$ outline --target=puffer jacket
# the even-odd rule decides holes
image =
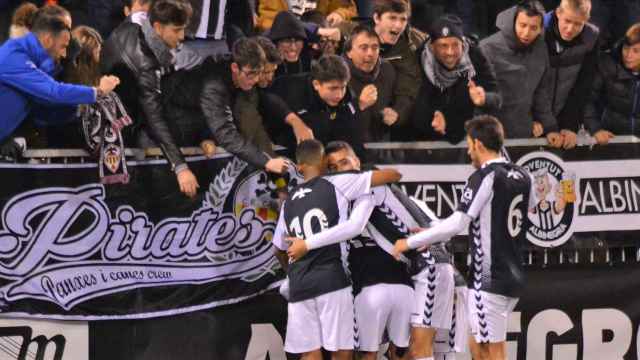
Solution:
[[[558,21],[554,11],[546,14],[544,19],[545,33],[545,41],[549,52],[551,70],[550,75],[553,90],[551,97],[553,114],[557,119],[559,128],[577,131],[580,123],[584,116],[584,110],[588,100],[596,70],[598,55],[599,30],[595,25],[587,23],[580,34],[570,42],[564,41],[561,37],[558,30]]]
[[[593,84],[591,96],[585,112],[585,127],[593,134],[600,130],[608,130],[617,135],[640,135],[640,76],[634,74],[625,68],[621,59],[622,44],[620,43],[610,51],[602,55],[599,61],[598,68]]]
[[[170,51],[158,37],[154,38],[148,21],[142,26],[127,21],[118,26],[104,44],[101,56],[101,73],[117,75],[122,83],[115,89],[123,102],[129,114],[136,123],[141,126],[141,130],[159,145],[173,171],[180,167],[185,167],[186,163],[172,134],[167,120],[164,115],[162,105],[161,76],[173,70],[173,57]],[[142,147],[150,144],[141,143]],[[145,31],[145,25],[149,28]]]
[[[495,71],[499,89],[503,99],[502,107],[496,114],[504,127],[507,138],[532,138],[532,131],[533,121],[539,122],[543,125],[545,132],[553,132],[558,130],[557,122],[551,110],[552,83],[549,78],[550,68],[549,57],[542,33],[531,45],[524,47],[520,46],[515,34],[515,24],[516,6],[499,13],[496,24],[500,31],[481,41],[480,47],[492,63]]]
[[[289,9],[288,0],[260,0],[258,8],[258,17],[257,26],[259,30],[264,31],[270,29],[277,14],[282,11],[288,11]],[[322,13],[328,15],[333,12],[336,12],[342,16],[345,20],[349,20],[357,15],[357,10],[354,0],[318,0],[316,9]]]

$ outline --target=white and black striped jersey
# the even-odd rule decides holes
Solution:
[[[366,195],[370,192],[371,172],[344,172],[322,177],[317,177],[294,188],[289,193],[289,197],[283,204],[278,224],[274,233],[273,244],[281,250],[286,250],[287,246],[284,240],[285,236],[293,236],[304,239],[336,225],[348,219],[350,203],[361,196]],[[345,270],[345,265],[347,254],[346,249],[347,243],[339,243],[311,250],[302,258],[290,264],[288,270],[290,293],[289,302],[295,302],[302,301],[344,288],[350,285],[350,281]]]
[[[472,219],[469,228],[470,252],[472,259],[470,271],[469,287],[505,296],[518,297],[524,285],[525,277],[522,264],[522,248],[529,224],[527,213],[531,203],[531,176],[522,168],[501,158],[486,163],[483,167],[472,174],[465,187],[457,211],[467,214]]]
[[[422,253],[411,252],[407,255],[412,264],[397,261],[392,256],[393,247],[397,239],[409,237],[411,228],[428,227],[433,220],[426,214],[400,189],[395,185],[381,187],[373,188],[372,192],[374,196],[374,208],[369,219],[366,230],[361,236],[353,240],[349,258],[349,264],[353,281],[354,293],[358,293],[362,287],[383,283],[413,285],[411,274],[419,271],[429,263],[448,263],[452,260],[443,242],[430,247],[429,251]],[[407,265],[411,265],[415,269],[409,269]]]

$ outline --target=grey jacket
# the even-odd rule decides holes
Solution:
[[[525,48],[520,45],[516,37],[514,26],[516,11],[516,6],[499,13],[496,24],[500,31],[481,41],[480,47],[491,61],[495,70],[499,90],[503,98],[502,108],[495,114],[503,124],[507,138],[532,138],[532,121],[537,121],[543,124],[546,133],[558,130],[557,122],[552,112],[551,103],[552,83],[549,78],[550,74],[550,64],[546,46],[542,35],[531,45]]]

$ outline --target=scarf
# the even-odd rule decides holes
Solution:
[[[133,123],[116,93],[111,92],[98,98],[95,104],[81,107],[81,123],[84,136],[88,149],[98,160],[100,182],[104,184],[129,183],[129,176],[126,165],[124,141],[121,133],[121,129]]]
[[[447,88],[453,86],[461,77],[470,80],[476,76],[476,72],[469,56],[469,45],[467,41],[463,41],[463,54],[458,64],[455,68],[450,70],[437,61],[429,45],[432,43],[430,39],[425,45],[421,57],[421,61],[423,69],[428,79],[442,92]]]

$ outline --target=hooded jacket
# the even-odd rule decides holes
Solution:
[[[359,98],[362,91],[365,86],[372,84],[376,86],[378,94],[376,103],[372,105],[363,111],[358,111],[357,116],[357,123],[363,137],[363,142],[373,142],[390,141],[390,127],[383,122],[382,112],[384,108],[391,107],[393,98],[393,92],[396,86],[397,80],[395,70],[392,65],[385,61],[379,60],[375,67],[371,73],[366,73],[356,67],[351,60],[345,56],[345,59],[350,68],[351,76],[348,86],[354,100],[354,105],[359,106]]]
[[[601,55],[592,88],[590,99],[586,107],[584,121],[588,130],[593,134],[600,130],[608,130],[617,135],[627,135],[631,134],[640,135],[640,75],[634,74],[625,68],[621,60],[622,42],[620,42],[610,51]]]
[[[415,107],[411,122],[415,128],[422,136],[421,140],[427,139],[431,140],[444,139],[452,143],[457,143],[464,139],[466,132],[464,128],[464,123],[478,113],[487,113],[494,114],[500,108],[502,99],[499,92],[495,73],[491,63],[477,44],[468,39],[464,39],[469,45],[468,55],[475,71],[475,76],[471,79],[479,86],[483,87],[485,91],[485,106],[479,108],[474,105],[469,94],[469,79],[465,76],[461,76],[453,85],[441,90],[429,80],[424,71],[422,73],[423,81]],[[435,111],[443,112],[446,122],[446,131],[444,136],[436,133],[431,125]],[[424,49],[429,43],[425,43],[420,52],[421,54]]]
[[[550,76],[553,90],[551,96],[553,114],[557,119],[560,129],[568,129],[576,132],[584,115],[584,110],[590,95],[593,79],[595,75],[598,55],[599,28],[589,23],[585,24],[583,30],[576,38],[569,42],[562,40],[558,30],[558,21],[555,10],[546,14],[544,19],[545,31],[545,40],[549,54],[551,67]]]
[[[501,109],[495,114],[503,124],[507,138],[532,138],[532,131],[533,121],[540,122],[544,127],[545,132],[552,132],[558,130],[557,122],[551,110],[552,83],[549,78],[550,66],[548,53],[542,33],[532,44],[525,48],[520,45],[515,33],[516,6],[499,13],[495,25],[501,30],[480,42],[480,47],[493,64],[503,101]]]
[[[95,89],[87,86],[66,84],[58,82],[52,77],[56,68],[54,61],[40,43],[38,39],[32,32],[23,37],[9,40],[0,47],[0,108],[2,112],[0,119],[0,142],[11,135],[25,119],[36,104],[47,108],[56,105],[67,105],[90,104],[95,103]]]
[[[278,68],[275,75],[277,77],[287,75],[292,75],[309,72],[311,68],[311,54],[309,49],[307,32],[305,29],[305,24],[292,13],[287,11],[283,11],[277,15],[272,27],[268,32],[268,37],[276,45],[279,40],[291,38],[299,39],[304,41],[304,46],[297,62],[288,62],[284,59]]]

